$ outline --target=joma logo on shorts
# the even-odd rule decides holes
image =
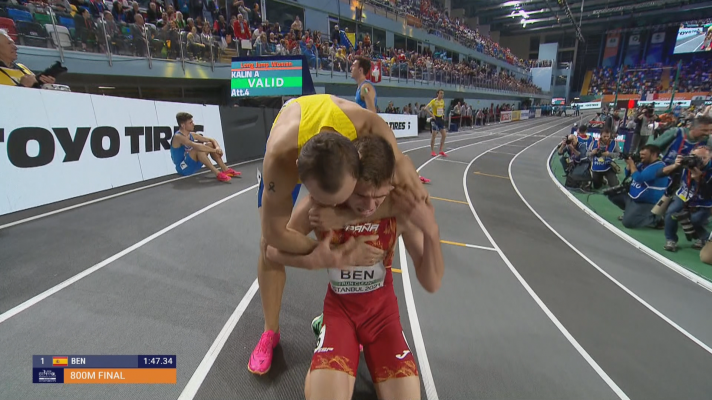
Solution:
[[[359,233],[366,232],[377,232],[379,227],[379,224],[375,224],[367,223],[366,224],[356,225],[350,225],[345,228],[347,232],[351,231]]]

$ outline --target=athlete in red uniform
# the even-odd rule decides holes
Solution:
[[[311,254],[302,256],[290,255],[268,246],[267,257],[283,264],[306,269],[314,269],[310,259],[330,250],[331,245],[343,246],[347,243],[367,241],[370,246],[356,247],[365,267],[327,268],[330,280],[324,303],[323,322],[320,327],[319,338],[305,382],[305,395],[307,399],[351,399],[359,360],[359,343],[363,345],[365,358],[379,397],[386,399],[420,399],[420,385],[416,363],[402,331],[397,300],[394,292],[391,266],[397,239],[401,235],[415,266],[416,275],[424,288],[431,293],[439,289],[443,274],[443,263],[438,230],[432,205],[426,203],[402,213],[393,210],[387,198],[390,191],[394,164],[392,147],[385,141],[376,137],[367,137],[355,142],[361,156],[362,172],[354,193],[338,212],[330,214],[339,218],[326,218],[327,213],[319,213],[320,207],[308,196],[297,205],[289,223],[290,228],[305,234],[313,230],[309,215],[319,215],[318,222],[323,227],[342,227],[333,231],[317,229],[317,234],[321,239],[319,245]],[[343,224],[357,214],[357,220]]]

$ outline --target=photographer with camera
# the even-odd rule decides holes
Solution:
[[[564,169],[567,174],[572,169],[580,162],[580,160],[586,157],[587,149],[585,144],[579,141],[578,135],[574,134],[570,134],[563,139],[558,149],[558,154],[561,156],[560,161]],[[586,126],[580,126],[578,129],[578,134],[586,135]]]
[[[654,128],[657,117],[655,114],[653,106],[649,105],[642,108],[637,114],[634,120],[636,125],[630,148],[630,153],[636,153],[646,145],[650,137],[654,135]]]
[[[710,149],[706,147],[696,147],[689,156],[677,156],[674,164],[663,169],[663,173],[668,174],[673,170],[682,169],[679,189],[667,209],[665,216],[665,235],[666,241],[665,250],[673,252],[677,250],[678,234],[678,222],[682,227],[687,239],[694,242],[692,247],[701,250],[709,235],[705,227],[709,219],[712,206],[712,165],[710,161]]]
[[[658,217],[651,212],[656,203],[661,199],[672,180],[661,172],[665,166],[660,157],[660,149],[652,145],[645,145],[641,150],[639,155],[621,154],[620,158],[625,160],[627,166],[625,171],[626,177],[623,184],[604,191],[609,200],[624,211],[622,219],[623,226],[630,229],[648,227],[655,228],[662,222],[662,218]],[[632,179],[630,183],[625,183],[628,179]]]
[[[682,127],[673,127],[667,130],[660,136],[649,143],[658,146],[662,151],[662,158],[664,163],[669,166],[674,164],[678,155],[684,156],[690,154],[692,150],[698,147],[707,145],[709,137],[712,132],[712,117],[705,115],[701,115],[694,119],[690,128]]]
[[[617,158],[620,152],[617,143],[611,139],[611,129],[604,127],[598,140],[593,140],[588,151],[591,158],[591,169],[593,188],[598,190],[603,184],[604,177],[610,187],[619,186],[619,181],[617,175],[619,168],[614,162],[614,157]]]

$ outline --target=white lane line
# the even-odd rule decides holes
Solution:
[[[680,265],[658,253],[621,230],[604,219],[592,211],[565,188],[555,177],[549,165],[551,158],[557,149],[555,148],[546,160],[546,166],[550,179],[555,182],[556,186],[578,207],[585,213],[616,235],[650,257],[705,289],[712,292],[712,282]]]
[[[439,400],[432,374],[416,309],[414,297],[409,276],[409,270],[404,243],[401,236],[398,243],[401,269],[405,301],[409,319],[418,363],[420,367],[420,375],[425,389],[427,400]]]
[[[499,247],[486,228],[479,217],[473,205],[469,195],[467,184],[467,176],[472,164],[483,155],[487,153],[485,152],[474,158],[463,174],[463,189],[471,211],[480,227],[499,255],[520,283],[552,322],[579,353],[598,374],[602,379],[616,394],[621,400],[629,400],[628,396],[619,387],[575,339],[538,296],[519,273]],[[555,135],[563,130],[562,129],[548,136]],[[496,149],[496,146],[490,150]],[[536,142],[546,139],[545,138]]]
[[[686,337],[698,345],[712,355],[712,349],[707,345],[676,323],[640,297],[627,287],[617,280],[584,254],[560,234],[537,212],[533,208],[520,192],[513,179],[512,170],[513,163],[517,156],[539,142],[538,141],[524,149],[511,160],[508,169],[508,173],[513,187],[517,194],[524,203],[539,220],[553,233],[570,248],[607,278],[645,307]],[[547,158],[547,169],[550,169],[549,164]]]
[[[448,162],[453,163],[455,163],[467,165],[467,162],[464,162],[455,160],[451,160],[440,157],[439,159],[438,157],[438,161]]]
[[[209,205],[176,222],[110,257],[72,277],[35,296],[5,312],[0,315],[0,324],[12,317],[76,282],[101,269],[112,262],[137,249],[170,231],[215,207],[256,188],[258,184],[255,184]]]
[[[419,363],[422,378],[428,400],[438,400],[437,394],[432,376],[416,311],[412,289],[407,268],[407,259],[401,255],[401,269],[407,308],[413,336],[417,359]],[[191,377],[188,384],[184,389],[178,399],[183,400],[192,400],[203,383],[222,348],[244,312],[236,310],[232,315],[236,318],[231,317],[223,328],[211,347]],[[250,304],[257,291],[248,291],[243,297],[238,306],[245,304],[245,308]],[[455,148],[449,151],[452,151],[493,140],[489,139]],[[419,171],[435,158],[430,158],[416,170]],[[424,146],[402,151],[405,153],[430,146]],[[399,241],[400,248],[404,250],[404,245]],[[256,278],[252,285],[258,285]],[[471,140],[476,138],[469,138],[461,140]],[[407,300],[410,296],[411,301]]]
[[[194,398],[211,368],[235,327],[254,296],[258,290],[258,281],[256,279],[242,299],[233,313],[228,320],[212,345],[178,398],[178,400],[186,400]]]
[[[35,220],[60,213],[96,203],[114,198],[150,188],[162,185],[195,176],[207,173],[211,171],[206,168],[205,170],[189,176],[183,176],[132,189],[80,203],[74,205],[51,211],[2,225],[0,225],[0,230]],[[261,160],[262,158],[228,165],[230,167],[251,163]]]

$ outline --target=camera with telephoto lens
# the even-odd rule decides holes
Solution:
[[[569,135],[565,135],[564,139],[566,144],[568,145],[572,144],[572,139],[569,138]]]
[[[675,213],[671,215],[672,219],[677,220],[682,227],[685,234],[687,240],[690,241],[697,239],[697,234],[695,229],[691,222],[691,215],[689,209],[683,209],[682,211]]]
[[[680,164],[681,167],[689,169],[692,169],[696,167],[701,170],[704,166],[704,163],[702,159],[698,156],[691,154],[692,155],[683,156],[681,161]]]
[[[619,158],[621,160],[626,160],[629,158],[636,164],[641,162],[641,159],[639,154],[635,153],[628,153],[622,152],[624,153],[620,153]]]
[[[616,186],[610,188],[602,192],[606,196],[611,196],[628,193],[630,188],[630,182],[624,182]]]

